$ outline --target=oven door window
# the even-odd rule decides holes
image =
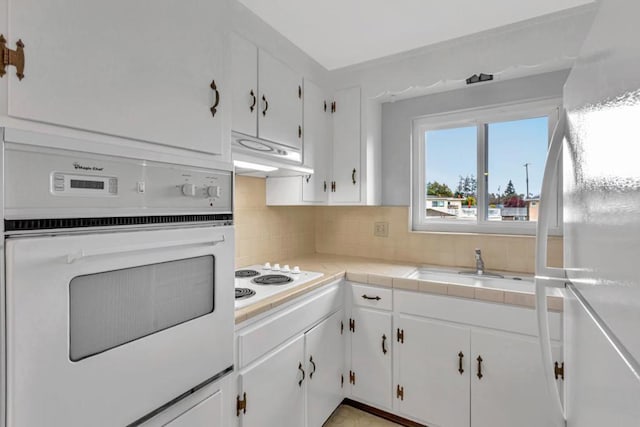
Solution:
[[[211,255],[203,256],[74,277],[69,284],[70,336],[69,353],[71,361],[78,361],[141,338],[208,314],[214,312],[215,276],[215,258]]]

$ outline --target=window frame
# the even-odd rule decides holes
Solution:
[[[441,113],[414,118],[411,123],[411,172],[412,178],[410,219],[411,231],[422,232],[478,233],[489,234],[535,235],[537,221],[489,221],[487,200],[488,164],[487,133],[489,124],[508,121],[520,120],[544,116],[548,117],[548,144],[550,143],[553,131],[558,121],[562,102],[559,97],[541,100],[503,104]],[[475,222],[467,221],[458,222],[433,218],[427,219],[424,214],[426,206],[424,194],[425,176],[425,133],[428,131],[475,126],[477,130],[476,164],[478,217]],[[546,201],[553,205],[549,210],[550,214],[556,218],[550,218],[549,235],[562,236],[562,159],[558,165],[560,169],[553,187],[557,190],[555,196]]]

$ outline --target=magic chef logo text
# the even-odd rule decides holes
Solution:
[[[94,166],[86,166],[81,164],[77,162],[74,162],[73,165],[76,170],[95,171],[101,171],[105,168]]]

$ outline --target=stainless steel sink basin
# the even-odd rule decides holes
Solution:
[[[462,271],[459,271],[458,274],[471,276],[478,277],[499,278],[504,278],[504,276],[500,274],[496,273],[488,272],[485,271],[481,273],[471,270],[466,270]]]

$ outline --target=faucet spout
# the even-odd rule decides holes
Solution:
[[[476,274],[480,275],[484,274],[484,268],[485,270],[484,262],[482,258],[481,251],[478,247],[475,250],[476,270]]]

